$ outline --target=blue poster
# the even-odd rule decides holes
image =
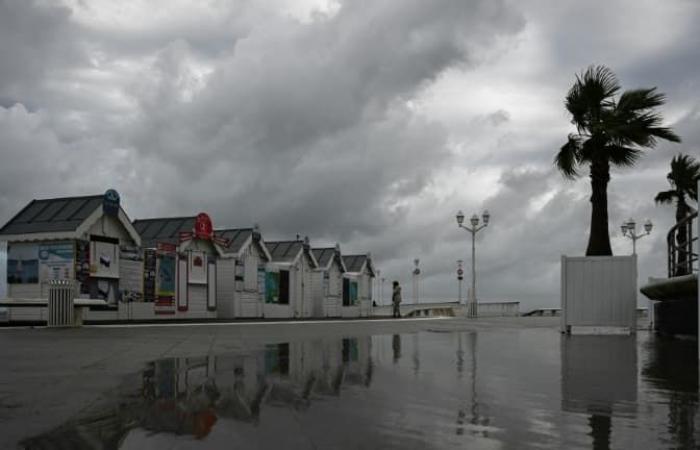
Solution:
[[[39,246],[39,276],[41,281],[56,280],[69,280],[74,278],[74,270],[75,266],[74,261],[74,246],[71,241],[66,243],[61,243],[43,244]]]
[[[158,273],[158,297],[174,297],[175,293],[176,263],[176,259],[174,254],[162,254],[160,257]]]

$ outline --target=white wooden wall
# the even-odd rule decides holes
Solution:
[[[596,257],[561,257],[561,300],[562,312],[561,327],[563,332],[568,331],[570,327],[627,327],[633,333],[636,327],[637,276],[636,256],[626,256]]]

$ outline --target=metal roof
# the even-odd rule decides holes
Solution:
[[[343,255],[342,257],[348,272],[361,272],[364,265],[367,260],[368,262],[368,256],[364,254],[359,255]]]
[[[318,263],[322,267],[326,267],[335,255],[336,249],[332,247],[330,248],[320,248],[312,249],[312,252]]]
[[[94,195],[90,196],[70,197],[38,200],[34,199],[0,229],[0,235],[11,235],[37,233],[75,231],[96,209],[102,206],[104,195]]]
[[[303,241],[276,241],[274,242],[265,242],[268,250],[271,255],[273,262],[293,262],[302,250],[304,245]]]
[[[227,251],[234,253],[238,253],[244,245],[253,234],[253,228],[241,228],[239,229],[231,229],[215,230],[215,235],[218,237],[223,238],[228,240],[228,245],[225,247]]]
[[[143,246],[149,248],[155,247],[158,242],[175,244],[179,244],[179,233],[182,231],[192,231],[195,224],[196,217],[190,217],[158,218],[134,220],[132,224],[141,237]]]

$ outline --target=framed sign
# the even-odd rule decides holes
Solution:
[[[207,277],[207,269],[208,265],[207,260],[207,254],[202,251],[190,251],[188,255],[188,279],[189,283],[198,284],[206,284],[208,280]]]
[[[100,278],[119,278],[119,260],[120,252],[118,239],[96,236],[91,236],[90,243],[90,276]]]

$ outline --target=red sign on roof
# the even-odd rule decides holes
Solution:
[[[211,240],[213,237],[213,227],[212,222],[209,216],[205,213],[199,213],[196,218],[194,230],[195,237],[201,239]]]

